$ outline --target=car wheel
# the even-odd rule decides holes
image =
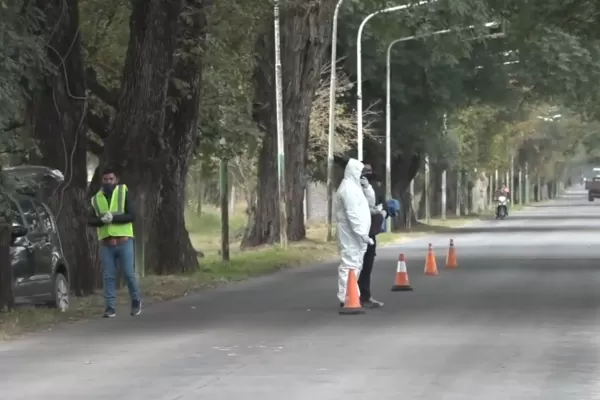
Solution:
[[[57,309],[62,312],[66,312],[69,308],[69,284],[66,278],[63,274],[57,273],[54,279],[54,289],[52,307]]]

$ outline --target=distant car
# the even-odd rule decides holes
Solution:
[[[10,207],[12,223],[12,237],[10,253],[14,279],[13,293],[17,304],[47,305],[65,312],[69,309],[70,276],[55,218],[44,200],[47,194],[56,188],[64,178],[60,172],[43,166],[19,166],[4,168],[3,172],[14,184]]]
[[[50,210],[45,204],[33,197],[29,196],[18,195],[13,197],[11,204],[12,228],[12,241],[10,251],[11,262],[14,279],[13,293],[17,304],[32,304],[39,305],[44,304],[64,312],[69,309],[69,271],[64,257],[55,219]]]

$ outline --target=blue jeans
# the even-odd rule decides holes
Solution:
[[[128,290],[132,301],[140,301],[140,296],[134,266],[134,240],[130,239],[116,246],[110,246],[100,243],[100,258],[103,271],[103,277],[104,295],[106,307],[115,310],[116,294],[116,284],[118,268],[118,261],[120,263]]]

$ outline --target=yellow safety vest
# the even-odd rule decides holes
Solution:
[[[105,194],[100,190],[92,199],[92,205],[98,217],[100,217],[109,212],[113,215],[122,215],[125,210],[125,202],[128,190],[127,185],[116,185],[116,186],[111,197],[110,206],[107,201]],[[109,224],[99,227],[97,230],[99,240],[109,237],[134,237],[132,223],[128,223],[124,224]]]

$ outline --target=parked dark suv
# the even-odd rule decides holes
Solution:
[[[65,312],[69,307],[69,274],[67,264],[64,257],[61,243],[55,219],[47,205],[37,196],[33,193],[24,194],[25,190],[18,190],[16,195],[13,195],[10,207],[12,219],[12,241],[10,253],[14,277],[14,296],[17,304],[45,304]],[[10,175],[23,172],[25,167],[17,167],[3,171]]]

